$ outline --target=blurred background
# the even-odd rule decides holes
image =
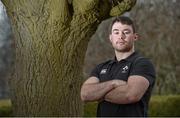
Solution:
[[[180,0],[137,0],[136,4],[130,12],[123,14],[130,17],[134,20],[136,24],[137,30],[140,36],[140,40],[137,41],[135,45],[135,49],[147,57],[150,58],[154,65],[157,73],[156,82],[153,92],[153,96],[151,98],[149,106],[149,115],[153,117],[159,117],[170,116],[168,117],[176,116],[180,117],[180,35]],[[84,76],[86,80],[90,73],[95,66],[100,63],[113,58],[114,56],[114,52],[109,41],[108,36],[108,29],[111,18],[102,22],[99,26],[96,32],[92,37],[91,41],[89,43],[88,49],[86,54],[84,70]],[[96,112],[97,103],[89,103],[85,105],[85,116],[95,116]]]
[[[0,1],[0,99],[10,98],[9,97],[8,85],[7,78],[6,80],[9,71],[11,70],[14,57],[13,59],[14,50],[13,47],[12,33],[10,23],[8,17],[7,17],[5,9],[2,3]]]
[[[156,85],[154,92],[154,94],[164,95],[171,94],[180,94],[180,62],[179,64],[180,58],[180,36],[179,38],[180,30],[180,1],[176,0],[137,0],[137,3],[133,9],[129,12],[123,15],[129,16],[136,22],[137,31],[140,35],[140,39],[136,43],[135,49],[147,57],[151,59],[156,69],[157,74]],[[111,19],[110,19],[101,23],[96,32],[92,37],[91,41],[89,43],[88,49],[86,55],[84,70],[84,74],[85,78],[87,78],[92,69],[99,63],[114,57],[114,52],[109,42],[107,30]]]
[[[129,12],[123,15],[129,16],[134,20],[136,24],[137,30],[140,36],[140,40],[136,42],[136,49],[141,53],[152,60],[156,69],[157,75],[155,88],[153,92],[154,97],[153,99],[155,102],[151,104],[151,107],[155,107],[161,111],[164,111],[165,115],[161,115],[164,113],[155,113],[155,110],[151,110],[151,116],[173,116],[173,114],[165,114],[167,111],[162,108],[164,108],[173,106],[172,110],[174,114],[174,108],[177,108],[174,116],[178,116],[178,108],[180,108],[179,96],[180,94],[180,52],[180,40],[179,36],[180,32],[180,0],[137,0],[137,3],[133,9]],[[0,1],[0,98],[0,116],[8,116],[11,111],[10,109],[9,111],[10,101],[6,102],[2,101],[9,98],[9,93],[7,81],[7,76],[9,71],[12,67],[13,59],[13,54],[14,50],[13,45],[12,34],[10,24],[6,14],[6,10]],[[102,62],[110,59],[114,57],[114,52],[108,39],[107,32],[111,18],[102,22],[99,26],[96,32],[92,37],[89,43],[88,48],[86,55],[84,69],[83,73],[84,75],[84,79],[86,79],[93,68],[98,64]],[[90,111],[89,108],[94,109],[95,105],[91,105],[86,106],[85,112],[85,116],[94,116],[95,111]],[[157,101],[161,99],[163,101],[161,107],[157,106],[159,105]],[[2,109],[1,108],[3,106],[8,106],[8,109]],[[171,102],[168,107],[167,101],[175,101]],[[163,97],[158,97],[162,95]],[[164,96],[169,96],[165,98]]]

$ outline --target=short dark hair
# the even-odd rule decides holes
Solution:
[[[129,25],[132,26],[133,31],[135,34],[136,31],[135,26],[131,18],[130,18],[126,16],[118,16],[113,19],[109,28],[109,32],[111,35],[112,31],[111,33],[112,27],[114,24],[114,23],[119,22],[123,24]]]

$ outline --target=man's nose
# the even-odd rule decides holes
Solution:
[[[126,38],[125,34],[122,32],[119,33],[119,38],[123,40]]]

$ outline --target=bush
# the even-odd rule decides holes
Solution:
[[[149,110],[149,116],[156,117],[170,116],[168,117],[176,116],[176,117],[180,116],[180,95],[171,95],[167,96],[152,96],[151,101],[150,99]],[[96,116],[96,112],[97,104],[96,102],[91,102],[93,103],[88,103],[84,105],[84,116],[87,117],[94,117]]]
[[[175,116],[177,117],[180,116],[180,95],[170,95],[168,96],[153,96],[150,101],[149,110],[149,116],[156,117],[162,117],[166,116],[170,117]],[[0,116],[10,116],[12,115],[12,111],[11,104],[10,100],[0,100]],[[94,117],[96,116],[97,102],[93,102],[89,103],[86,103],[84,106],[84,116],[87,117]]]
[[[12,112],[11,101],[7,99],[8,100],[0,100],[0,117],[5,116],[11,116]]]
[[[86,103],[84,106],[84,117],[95,117],[96,115],[97,106],[97,102],[88,102],[90,103]]]
[[[12,112],[12,111],[11,107],[1,107],[0,110],[0,117],[5,116],[11,116]]]
[[[153,96],[150,103],[149,108],[149,112],[150,116],[159,116],[161,117],[166,116],[173,117],[171,116],[176,116],[176,117],[180,116],[180,95],[170,95],[168,96]]]

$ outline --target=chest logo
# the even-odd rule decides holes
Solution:
[[[107,69],[102,69],[100,73],[101,74],[105,74],[107,71]]]
[[[122,73],[127,73],[127,72],[129,68],[127,65],[126,66],[122,68]]]

